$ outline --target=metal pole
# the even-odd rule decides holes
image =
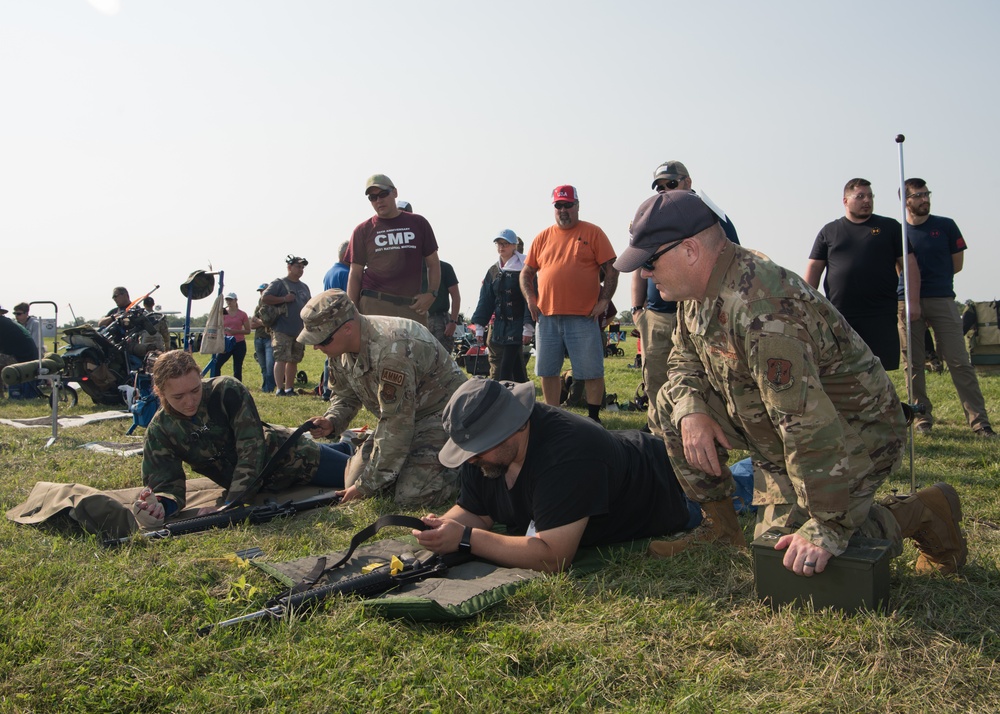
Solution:
[[[905,374],[908,404],[915,407],[913,400],[912,374],[915,367],[912,362],[912,341],[908,255],[905,176],[904,170],[903,149],[904,135],[898,134],[895,139],[898,149],[899,177],[899,191],[901,211],[901,220],[904,300],[905,332],[906,337]],[[914,465],[914,423],[915,419],[911,419],[908,428],[908,442],[911,495],[916,493],[916,487]],[[924,365],[919,365],[922,370]]]

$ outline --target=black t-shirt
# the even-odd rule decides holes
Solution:
[[[513,488],[508,490],[504,479],[486,479],[479,468],[466,464],[462,469],[459,505],[471,513],[488,516],[496,523],[504,523],[510,535],[524,535],[533,520],[536,531],[546,531],[589,517],[580,546],[608,544],[676,532],[683,529],[688,519],[687,505],[661,440],[640,431],[609,431],[587,418],[543,404],[536,404],[530,417],[529,440],[525,461]]]
[[[816,238],[809,258],[827,262],[823,288],[828,299],[846,317],[866,317],[878,315],[895,315],[897,308],[896,288],[898,279],[895,262],[902,256],[902,231],[899,223],[892,219],[874,214],[864,222],[856,224],[843,217],[824,226]]]
[[[12,356],[19,362],[24,362],[38,359],[38,349],[27,330],[17,323],[4,315],[0,317],[0,354],[6,354]]]

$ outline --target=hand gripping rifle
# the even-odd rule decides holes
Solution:
[[[166,525],[161,529],[144,531],[140,534],[144,539],[155,540],[207,531],[212,529],[232,527],[246,522],[252,525],[265,523],[278,518],[294,516],[302,512],[338,504],[342,498],[339,494],[328,491],[312,497],[296,501],[272,502],[254,506],[244,505],[213,513],[180,520]],[[102,544],[106,547],[115,547],[129,542],[134,536],[129,536],[104,540]]]
[[[348,561],[358,545],[368,539],[384,525],[394,525],[426,530],[427,526],[419,519],[407,516],[389,515],[380,518],[373,524],[355,535],[347,553],[338,563],[326,568],[324,558],[318,558],[317,568],[301,582],[284,593],[269,600],[263,609],[211,625],[203,626],[196,631],[200,635],[206,635],[216,628],[224,628],[265,619],[284,619],[295,612],[319,605],[328,598],[335,595],[355,595],[363,597],[372,597],[430,577],[440,577],[445,575],[451,567],[471,560],[472,556],[466,553],[439,555],[421,550],[419,558],[411,555],[399,557],[403,564],[402,570],[394,574],[387,564],[372,571],[318,587],[311,585],[320,577],[335,570]]]
[[[314,427],[310,419],[300,425],[278,448],[261,470],[256,479],[242,492],[234,496],[230,504],[213,513],[180,520],[167,524],[161,529],[141,532],[143,537],[154,540],[206,531],[211,529],[231,527],[246,522],[253,524],[265,523],[279,517],[292,516],[304,511],[338,504],[342,498],[331,491],[298,501],[289,500],[279,504],[274,502],[254,506],[243,503],[248,493],[256,491],[274,471],[278,463],[304,432]],[[121,545],[131,540],[130,536],[104,540],[103,545],[108,548]]]

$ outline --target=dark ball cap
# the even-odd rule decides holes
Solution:
[[[674,190],[658,194],[644,201],[639,207],[631,224],[629,246],[615,262],[613,267],[624,273],[635,271],[663,245],[676,242],[700,233],[718,222],[719,218],[712,209],[693,192],[684,190]]]

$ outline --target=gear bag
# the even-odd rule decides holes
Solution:
[[[963,328],[972,365],[1000,365],[1000,302],[996,301],[988,302],[969,302],[963,314]]]

